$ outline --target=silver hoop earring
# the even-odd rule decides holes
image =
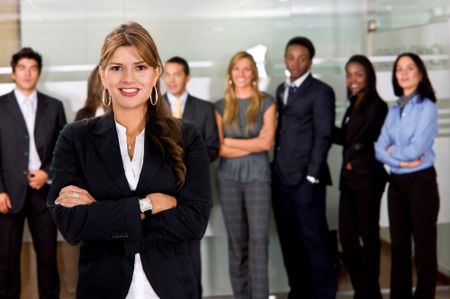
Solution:
[[[102,101],[104,106],[109,108],[111,105],[112,99],[110,95],[109,96],[109,92],[107,97],[106,94],[107,89],[105,88],[102,93]]]
[[[149,99],[151,104],[154,106],[157,104],[159,98],[157,88],[156,90],[156,86],[153,87],[152,92],[154,88],[155,94],[155,96],[154,101],[152,96],[151,94]]]

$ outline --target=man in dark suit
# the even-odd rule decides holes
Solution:
[[[20,257],[24,224],[27,218],[37,258],[39,298],[59,298],[59,280],[56,261],[56,245],[57,231],[46,204],[46,199],[49,189],[48,180],[54,146],[60,131],[66,122],[63,106],[61,102],[37,91],[36,88],[42,68],[42,57],[30,48],[24,48],[12,56],[11,66],[12,70],[12,78],[16,85],[13,91],[0,97],[0,256],[0,298],[20,298]]]
[[[336,285],[328,239],[328,228],[325,212],[326,186],[332,183],[326,160],[331,143],[331,137],[335,115],[335,97],[332,88],[311,76],[310,69],[315,52],[312,42],[304,37],[295,37],[288,42],[285,51],[285,64],[291,75],[286,81],[278,86],[276,93],[278,110],[278,119],[273,166],[273,207],[286,270],[291,288],[288,299],[301,298],[335,298]]]
[[[165,86],[167,91],[165,97],[169,104],[172,112],[175,117],[193,122],[201,136],[206,146],[210,161],[211,162],[218,156],[219,148],[219,141],[217,129],[217,125],[215,121],[213,105],[209,102],[194,97],[187,92],[186,87],[190,79],[190,73],[189,66],[186,60],[180,57],[175,56],[166,61],[164,68],[164,74]],[[201,267],[200,240],[193,240],[189,242],[189,250],[193,263],[194,271],[198,282],[199,298],[202,294],[201,277]]]

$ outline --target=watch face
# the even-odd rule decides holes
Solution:
[[[140,208],[141,212],[145,212],[151,210],[152,210],[152,205],[149,199],[148,198],[144,198],[139,200]]]

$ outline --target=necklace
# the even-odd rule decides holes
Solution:
[[[128,150],[132,150],[135,144],[136,143],[131,143],[133,144],[127,144]]]

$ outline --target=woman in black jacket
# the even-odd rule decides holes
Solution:
[[[364,55],[353,55],[346,64],[346,72],[347,94],[350,104],[345,113],[341,128],[335,128],[334,135],[334,142],[343,146],[343,160],[340,183],[339,229],[340,239],[343,250],[343,262],[349,273],[355,293],[354,298],[375,299],[382,298],[378,281],[380,254],[379,219],[380,202],[387,178],[387,174],[382,164],[375,159],[374,144],[378,137],[388,110],[387,104],[380,97],[376,89],[376,78],[374,69],[371,63]]]

